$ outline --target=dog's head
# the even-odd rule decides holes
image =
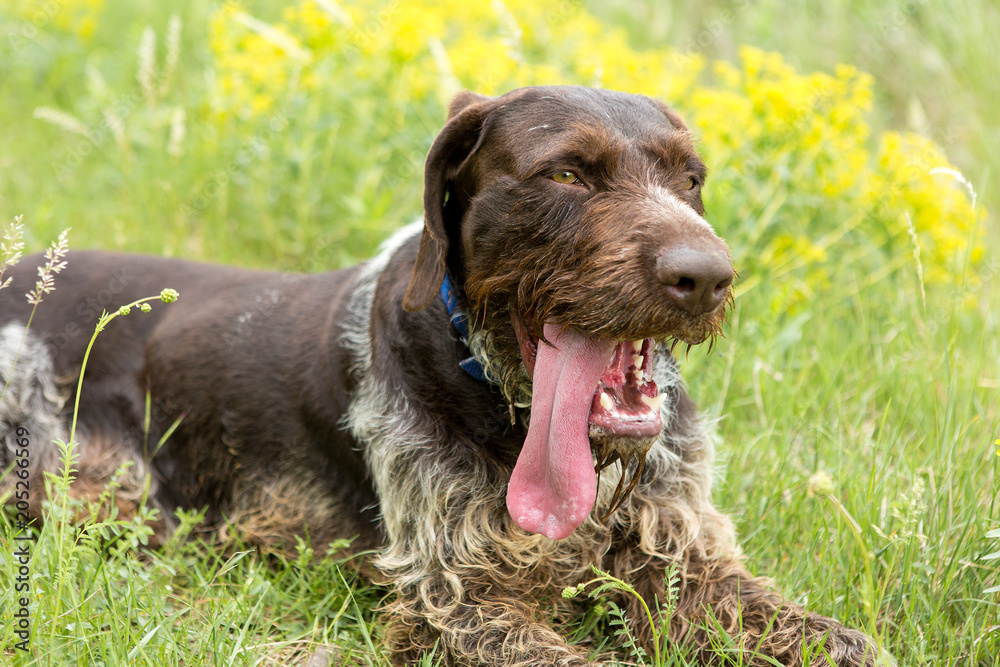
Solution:
[[[734,274],[728,248],[705,220],[701,192],[707,172],[681,119],[661,103],[646,97],[577,87],[542,87],[518,90],[495,99],[464,92],[452,103],[449,120],[429,151],[425,174],[425,229],[403,307],[419,311],[436,298],[446,271],[464,291],[475,332],[512,405],[530,391],[531,425],[508,490],[508,507],[519,526],[557,538],[567,535],[590,513],[597,490],[592,458],[596,454],[598,467],[642,457],[661,432],[660,396],[651,375],[656,343],[681,341],[693,345],[721,332]]]

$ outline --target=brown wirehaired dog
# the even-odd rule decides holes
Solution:
[[[159,534],[170,532],[174,507],[209,507],[208,520],[265,546],[287,544],[306,532],[314,544],[355,536],[354,549],[379,549],[373,565],[394,591],[387,615],[393,662],[408,665],[434,645],[443,665],[587,665],[587,651],[569,644],[548,619],[581,613],[580,601],[562,599],[561,590],[592,578],[591,564],[631,582],[649,603],[664,599],[664,572],[676,565],[681,587],[669,635],[705,662],[713,662],[711,624],[736,637],[745,664],[802,665],[806,645],[813,664],[874,665],[877,649],[866,636],[788,602],[742,566],[730,522],[710,503],[712,441],[682,383],[669,346],[702,342],[720,333],[734,275],[727,246],[706,222],[701,197],[706,171],[679,116],[650,98],[572,86],[521,89],[496,99],[460,94],[426,161],[423,226],[398,233],[374,260],[357,267],[322,275],[282,275],[144,257],[72,252],[57,290],[42,302],[13,373],[10,363],[30,312],[23,299],[40,260],[22,262],[0,299],[0,378],[10,386],[0,410],[0,434],[9,458],[17,427],[30,429],[37,444],[65,436],[70,386],[60,383],[78,373],[98,305],[121,304],[172,286],[182,294],[178,303],[115,322],[100,337],[90,359],[81,405],[78,495],[97,494],[123,459],[136,460],[115,499],[124,512],[143,495],[145,476],[152,476],[150,499],[163,513]],[[636,599],[622,597],[643,642],[651,636]],[[56,465],[51,448],[32,459],[32,475]],[[142,451],[180,420],[160,452]],[[153,405],[150,433],[142,431],[147,391]]]

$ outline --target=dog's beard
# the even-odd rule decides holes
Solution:
[[[510,324],[510,312],[508,308],[504,308],[481,325],[473,326],[468,342],[469,349],[484,368],[487,376],[496,383],[503,395],[510,411],[512,425],[519,419],[526,429],[528,425],[532,393],[532,385],[531,380],[522,361],[516,336]]]
[[[698,344],[719,334],[732,293],[729,289],[725,303],[710,312],[693,315],[646,289],[640,280],[626,283],[601,276],[608,268],[582,272],[562,268],[525,281],[518,266],[481,276],[473,270],[466,283],[474,334],[470,346],[506,398],[513,423],[519,415],[528,432],[508,487],[507,502],[514,522],[524,529],[559,539],[571,533],[593,510],[600,472],[618,461],[622,474],[603,519],[620,507],[639,483],[647,453],[662,431],[661,403],[652,374],[652,358],[658,343]],[[536,365],[536,357],[546,360],[540,373]],[[642,369],[629,361],[637,357]]]
[[[605,521],[618,509],[622,506],[638,483],[645,466],[646,456],[654,443],[656,438],[641,439],[627,438],[616,438],[612,434],[602,439],[592,436],[591,443],[597,461],[595,469],[599,480],[602,471],[616,462],[620,463],[620,478],[608,507],[600,520]],[[634,460],[635,464],[630,480],[626,485],[626,473]]]

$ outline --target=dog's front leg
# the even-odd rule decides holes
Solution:
[[[413,455],[412,450],[383,448],[386,454],[374,468],[380,486],[384,523],[389,543],[373,562],[385,582],[393,588],[393,599],[386,607],[387,640],[394,665],[417,665],[424,653],[435,650],[435,660],[448,667],[583,667],[590,664],[583,652],[570,646],[551,626],[537,608],[538,596],[553,589],[552,560],[556,542],[512,528],[504,500],[505,475],[510,474],[500,466],[478,459],[479,467],[443,456]],[[433,452],[449,451],[441,444]]]
[[[644,547],[609,554],[609,564],[613,573],[631,582],[651,607],[657,603],[663,608],[669,598],[664,579],[668,563],[675,563],[677,578],[673,615],[669,627],[669,641],[696,655],[703,664],[727,664],[734,651],[743,654],[739,664],[758,666],[779,664],[791,667],[874,667],[878,648],[864,633],[846,628],[836,620],[807,612],[775,591],[768,580],[751,576],[738,558],[730,540],[728,522],[713,509],[702,509],[700,531],[683,533],[677,531],[680,522],[664,513],[660,518],[656,544],[646,540]],[[649,648],[652,636],[640,602],[633,598],[623,601],[628,607],[640,640]]]

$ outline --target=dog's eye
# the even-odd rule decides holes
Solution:
[[[693,190],[699,185],[695,178],[689,177],[686,182],[684,188],[686,190]]]
[[[566,184],[582,184],[582,182],[574,172],[566,170],[568,171],[557,171],[550,176],[555,182]]]

